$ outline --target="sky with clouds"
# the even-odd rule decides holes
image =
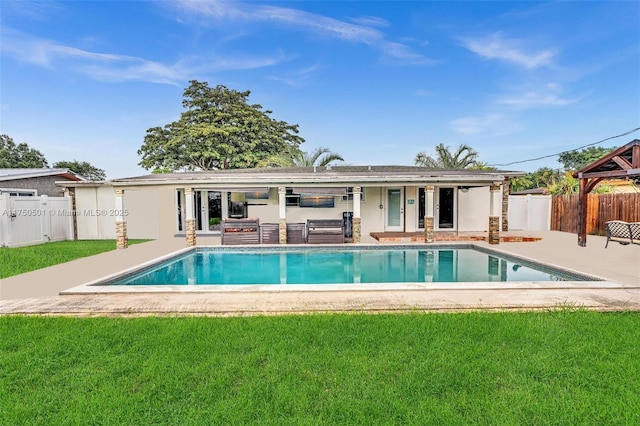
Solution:
[[[182,93],[192,79],[251,93],[249,100],[273,111],[272,117],[299,126],[305,152],[323,146],[341,154],[352,165],[389,164],[412,165],[417,152],[431,154],[440,142],[454,149],[465,143],[479,152],[481,161],[508,170],[532,171],[543,166],[560,167],[556,156],[529,162],[521,161],[571,150],[640,127],[640,1],[499,2],[423,1],[322,1],[250,2],[202,0],[194,1],[42,1],[2,0],[0,52],[0,132],[41,151],[51,163],[63,160],[87,161],[107,171],[108,179],[146,174],[137,155],[147,129],[177,120],[182,110]],[[618,146],[640,137],[638,132],[599,145]]]

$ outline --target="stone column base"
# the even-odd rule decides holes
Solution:
[[[287,242],[287,223],[286,219],[280,219],[279,222],[279,244],[286,244]]]
[[[116,249],[126,249],[128,246],[128,242],[126,222],[122,221],[118,221],[116,224]]]
[[[435,241],[434,224],[434,217],[432,216],[425,216],[424,221],[425,229],[424,234],[425,232],[425,243],[430,243]]]
[[[196,246],[196,220],[194,219],[187,219],[186,222],[186,244],[189,248],[190,247]]]
[[[357,244],[362,242],[361,241],[361,218],[357,218],[355,216],[352,220],[352,235],[353,243]]]
[[[488,243],[491,244],[496,245],[500,243],[500,218],[497,216],[489,216],[489,228]]]

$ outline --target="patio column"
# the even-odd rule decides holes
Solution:
[[[286,244],[287,240],[287,230],[286,207],[286,187],[278,187],[279,203],[279,244]]]
[[[430,243],[435,241],[434,226],[434,186],[425,186],[425,215],[424,219],[425,237],[425,243]]]
[[[494,245],[499,244],[500,240],[500,217],[496,215],[497,210],[496,205],[497,200],[499,195],[500,187],[499,185],[490,185],[490,207],[489,224],[489,228],[488,243]]]
[[[508,218],[509,203],[510,187],[510,182],[508,178],[505,178],[502,185],[503,190],[502,195],[502,225],[501,230],[505,232],[509,231]]]
[[[357,244],[361,242],[361,187],[353,187],[353,227],[352,231],[353,235],[353,243]]]
[[[124,190],[116,187],[115,192],[115,206],[116,244],[116,249],[126,249],[128,246],[127,227],[126,222],[124,218],[125,214],[124,209]]]
[[[194,195],[193,188],[185,188],[185,222],[186,246],[191,247],[196,246],[196,221],[194,213]]]

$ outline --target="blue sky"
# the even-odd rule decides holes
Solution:
[[[439,142],[455,148],[464,143],[474,148],[486,164],[506,164],[570,150],[640,127],[640,1],[495,2],[339,1],[238,2],[234,1],[2,1],[1,22],[0,132],[43,152],[49,162],[78,159],[106,170],[109,179],[144,174],[137,154],[147,129],[176,120],[182,111],[182,94],[191,79],[251,92],[250,101],[273,111],[272,117],[299,125],[305,152],[323,146],[341,154],[352,165],[387,164],[412,165],[418,151],[432,152]],[[557,156],[541,160],[504,166],[500,169],[531,171],[543,166],[558,168]],[[638,132],[599,145],[616,147],[640,136]]]

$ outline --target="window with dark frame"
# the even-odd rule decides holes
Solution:
[[[346,190],[347,194],[342,196],[342,201],[352,201],[353,199],[353,187],[347,187]],[[360,198],[361,202],[365,202],[365,193],[364,188],[361,188],[361,196]]]
[[[292,188],[286,188],[286,193],[285,198],[286,202],[286,206],[299,206],[300,204],[300,195],[298,194],[294,194]]]

